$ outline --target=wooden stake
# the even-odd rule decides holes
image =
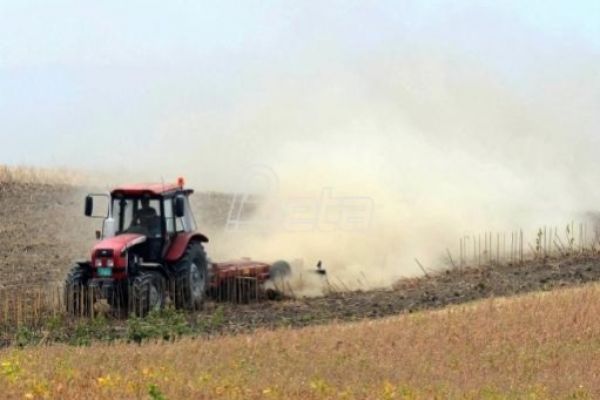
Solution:
[[[429,276],[427,272],[423,266],[416,257],[415,260],[415,261],[422,271],[427,278]]]

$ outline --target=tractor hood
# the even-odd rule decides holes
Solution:
[[[92,258],[94,258],[98,250],[112,250],[115,258],[119,257],[126,251],[130,248],[146,241],[146,236],[139,234],[127,233],[104,239],[95,245],[92,250]]]

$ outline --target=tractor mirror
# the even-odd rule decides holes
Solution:
[[[85,199],[85,216],[90,217],[92,216],[93,212],[93,200],[92,196],[87,195]]]
[[[177,217],[183,217],[185,214],[185,200],[183,196],[177,196],[175,199],[175,203],[174,204],[175,210],[174,210],[176,218]]]

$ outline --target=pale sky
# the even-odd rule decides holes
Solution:
[[[282,157],[290,143],[303,147],[327,136],[333,122],[315,123],[309,112],[313,98],[335,109],[355,100],[362,110],[361,98],[375,90],[372,83],[382,79],[380,71],[393,74],[395,63],[404,65],[407,76],[414,76],[407,60],[419,60],[415,69],[430,68],[431,85],[447,76],[470,76],[470,65],[479,79],[523,99],[552,83],[582,79],[577,71],[586,70],[596,81],[582,80],[584,96],[578,95],[578,110],[590,109],[584,118],[593,118],[598,104],[598,63],[600,55],[600,1],[250,1],[97,1],[0,1],[0,163],[47,166],[135,168],[136,160],[184,169],[196,164],[180,160],[195,155],[210,162],[197,164],[222,169],[239,159],[241,165],[255,158]],[[298,111],[268,113],[272,106]],[[428,89],[428,80],[419,83],[425,93]],[[377,116],[376,123],[385,125],[385,117]],[[583,137],[600,133],[582,130]],[[334,111],[339,119],[347,118],[343,112]],[[585,126],[596,128],[597,118]]]

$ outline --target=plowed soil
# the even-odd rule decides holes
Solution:
[[[354,321],[364,319],[376,318],[428,309],[440,308],[452,304],[459,304],[485,298],[514,295],[574,286],[600,280],[600,261],[596,256],[580,257],[575,256],[561,260],[532,261],[524,265],[512,265],[450,270],[422,278],[401,280],[395,284],[393,289],[383,290],[331,293],[322,297],[246,305],[222,304],[209,304],[206,315],[199,315],[201,319],[211,318],[215,307],[220,307],[223,314],[223,324],[214,331],[233,333],[252,331],[257,328],[271,328],[284,326],[297,327],[327,323],[333,321]]]

